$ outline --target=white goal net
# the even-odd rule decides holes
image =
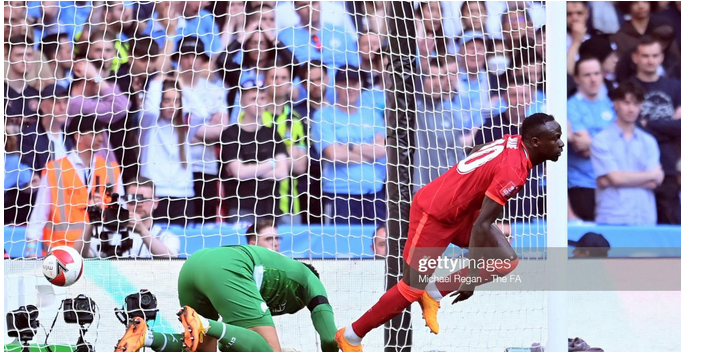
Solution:
[[[391,205],[408,207],[409,199],[391,199],[390,180],[403,166],[411,171],[397,182],[412,194],[462,160],[473,147],[518,132],[522,120],[534,112],[546,112],[545,75],[545,6],[543,2],[487,1],[435,1],[416,3],[410,13],[394,13],[391,1],[178,1],[4,1],[5,145],[5,313],[30,304],[38,307],[41,327],[31,342],[42,344],[63,299],[83,294],[95,300],[98,312],[84,339],[100,350],[110,350],[125,329],[113,316],[128,295],[147,288],[158,297],[160,312],[150,329],[179,333],[177,276],[185,258],[203,248],[249,243],[265,246],[316,265],[329,296],[338,328],[349,324],[375,303],[385,290],[386,264],[400,256],[387,237],[388,221],[408,222]],[[439,338],[427,332],[418,309],[412,311],[413,351],[495,351],[547,342],[546,292],[479,291],[471,300],[458,305],[444,304],[439,317],[443,329]],[[499,224],[523,258],[542,257],[546,246],[545,174],[543,164],[533,169],[525,189],[509,203]],[[40,260],[50,245],[77,245],[86,258],[83,279],[68,288],[52,287],[42,276]],[[308,312],[275,318],[282,346],[304,352],[320,350]],[[63,322],[62,311],[47,342],[54,345],[75,345],[80,326]],[[395,74],[398,49],[389,43],[410,42],[412,75]],[[386,345],[380,328],[363,340],[367,351],[379,350]],[[111,217],[130,218],[129,228],[114,226]],[[412,116],[408,127],[397,126],[398,115]],[[413,37],[399,38],[391,22]],[[103,223],[85,232],[86,222]]]

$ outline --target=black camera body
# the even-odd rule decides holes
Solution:
[[[96,306],[94,301],[90,298],[80,293],[76,298],[72,298],[63,300],[63,317],[65,322],[69,324],[89,325],[94,321],[94,317],[96,313]]]
[[[136,317],[141,317],[146,321],[155,320],[158,312],[156,296],[146,289],[142,289],[137,293],[131,294],[125,297],[125,307],[121,308],[116,308],[115,310],[118,320],[125,325],[127,325],[128,320]]]
[[[23,343],[28,342],[33,339],[36,334],[39,327],[39,320],[38,322],[39,313],[38,308],[33,305],[27,305],[7,313],[6,318],[6,324],[8,331],[8,336],[16,338]]]
[[[98,206],[91,206],[87,208],[88,217],[91,223],[100,227],[101,231],[96,231],[95,236],[100,239],[100,247],[98,250],[102,257],[117,257],[130,250],[133,244],[128,233],[129,214],[128,210],[119,203],[120,195],[116,193],[111,193],[107,190],[106,194],[112,199],[104,210]]]

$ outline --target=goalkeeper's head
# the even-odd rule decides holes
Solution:
[[[259,218],[253,225],[249,227],[246,233],[247,240],[249,245],[257,245],[279,253],[280,238],[273,219]]]
[[[318,279],[320,278],[320,274],[319,273],[316,269],[312,264],[302,262]]]

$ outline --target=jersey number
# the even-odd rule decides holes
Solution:
[[[486,145],[468,156],[458,164],[457,171],[461,174],[467,174],[498,156],[504,149],[504,139],[500,139],[496,141]]]

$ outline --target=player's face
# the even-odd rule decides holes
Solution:
[[[564,146],[564,143],[561,139],[562,132],[561,127],[555,120],[546,124],[546,129],[539,137],[539,149],[545,160],[550,160],[556,162],[562,154]]]
[[[275,227],[266,227],[258,233],[255,245],[267,248],[276,252],[279,252],[280,237]]]

